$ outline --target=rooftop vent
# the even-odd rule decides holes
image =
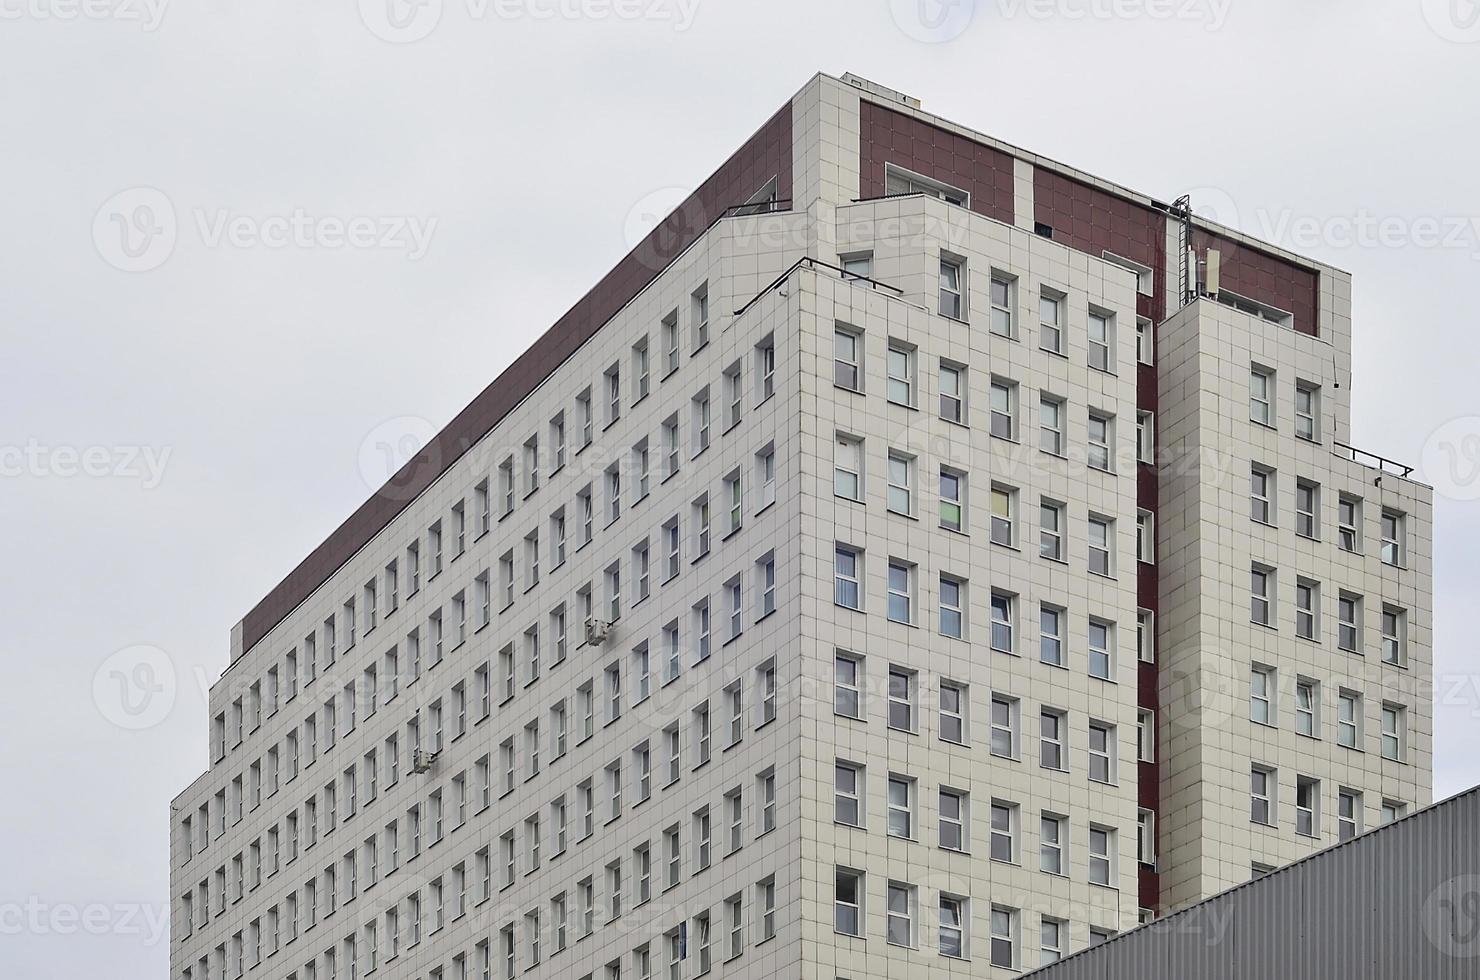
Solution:
[[[921,101],[897,91],[888,88],[851,73],[845,73],[842,77],[842,82],[874,95],[916,109],[921,108]]]

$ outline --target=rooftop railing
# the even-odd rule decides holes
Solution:
[[[1340,442],[1333,442],[1334,450],[1337,455],[1369,467],[1375,468],[1383,472],[1406,478],[1412,474],[1414,467],[1403,464]]]

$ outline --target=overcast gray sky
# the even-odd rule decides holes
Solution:
[[[167,906],[167,802],[206,767],[205,689],[227,663],[229,627],[363,499],[386,469],[373,444],[415,438],[444,423],[610,267],[675,188],[693,187],[816,71],[855,72],[923,99],[927,109],[1165,199],[1185,190],[1229,222],[1355,274],[1355,443],[1418,466],[1437,488],[1437,795],[1480,783],[1476,648],[1462,611],[1477,595],[1480,498],[1480,297],[1480,215],[1474,119],[1480,118],[1480,10],[1468,0],[982,0],[936,9],[935,0],[442,0],[405,1],[0,0],[0,509],[5,526],[0,565],[0,718],[0,977],[164,978],[169,944],[155,934]],[[146,704],[112,675],[123,664],[131,683],[162,689]]]

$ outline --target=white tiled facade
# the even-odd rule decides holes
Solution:
[[[1059,166],[1013,149],[1013,223],[923,194],[859,201],[859,105],[869,99],[949,127],[887,96],[820,75],[793,99],[791,211],[719,219],[383,530],[233,664],[211,692],[212,767],[172,804],[173,976],[183,980],[585,978],[1007,976],[1136,923],[1154,858],[1161,910],[1207,895],[1338,839],[1338,788],[1360,791],[1362,828],[1378,823],[1384,802],[1420,806],[1430,798],[1430,508],[1427,488],[1340,455],[1349,427],[1349,283],[1340,272],[1289,257],[1321,276],[1320,338],[1200,299],[1156,325],[1157,517],[1158,615],[1141,618],[1137,562],[1138,402],[1137,276],[1123,267],[1033,232],[1033,168]],[[1317,541],[1296,534],[1296,479],[1320,483]],[[1316,439],[1296,437],[1295,380],[1321,386]],[[1250,466],[1275,473],[1271,525],[1251,523]],[[1273,570],[1272,627],[1251,624],[1251,567]],[[1250,365],[1273,371],[1271,426],[1251,422]],[[1315,640],[1296,637],[1296,582],[1320,584]],[[1361,596],[1359,655],[1338,648],[1339,596]],[[1250,822],[1252,766],[1271,771],[1272,827]],[[1336,517],[1340,494],[1362,499],[1358,549],[1344,551]],[[1270,725],[1252,722],[1251,669],[1273,668]],[[1340,745],[1338,692],[1362,695],[1357,748]],[[1319,780],[1313,837],[1297,833],[1297,780]],[[1145,866],[1138,859],[1138,827],[1148,774],[1159,792]],[[1400,664],[1383,663],[1383,610],[1403,609]],[[1296,681],[1318,684],[1313,737],[1298,734]],[[960,268],[960,316],[942,316],[942,258]],[[1062,351],[1047,351],[1040,296],[1060,298]],[[1382,513],[1403,514],[1398,565],[1383,562]],[[1384,706],[1402,707],[1395,760],[1385,759]],[[1142,728],[1143,675],[1155,677],[1159,711]],[[1110,324],[1104,352],[1090,350],[1090,313]],[[1104,465],[1092,446],[1091,416],[1107,422]],[[1045,501],[1061,516],[1056,556],[1050,550]],[[601,642],[584,642],[587,618],[611,624]],[[1106,549],[1091,548],[1091,520],[1103,522]],[[994,413],[993,384],[1008,392],[1008,411]],[[997,313],[993,275],[1011,284]]]

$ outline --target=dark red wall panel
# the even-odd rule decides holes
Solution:
[[[1221,252],[1221,285],[1239,294],[1293,313],[1295,331],[1318,336],[1318,274],[1253,247],[1195,228],[1193,238],[1195,251],[1202,256],[1210,246]]]
[[[1013,156],[878,104],[862,100],[860,110],[860,197],[867,199],[885,195],[885,163],[889,163],[969,192],[971,210],[1009,224],[1014,221]]]

